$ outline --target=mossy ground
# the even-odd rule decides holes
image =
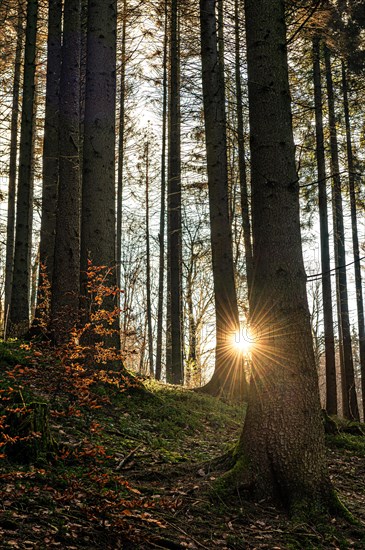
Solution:
[[[48,364],[46,357],[33,356],[32,351],[20,349],[18,344],[5,345],[0,343],[1,388],[5,389],[9,383],[6,372],[21,364],[20,374],[10,381],[15,389],[21,384],[26,399],[33,399],[39,395],[43,401],[49,400],[51,412],[50,425],[59,449],[48,463],[22,465],[3,460],[1,464],[1,499],[0,532],[1,548],[42,549],[112,549],[195,548],[222,549],[315,550],[365,548],[365,442],[365,436],[339,433],[328,437],[328,452],[331,477],[341,498],[360,523],[355,527],[335,517],[325,517],[314,525],[290,521],[285,513],[269,501],[251,502],[238,494],[226,499],[212,499],[211,495],[218,478],[222,475],[222,468],[215,459],[231,449],[240,432],[244,416],[244,408],[186,390],[145,380],[146,392],[122,392],[102,383],[96,384],[87,404],[77,409],[73,392],[56,394],[50,381],[53,366]]]

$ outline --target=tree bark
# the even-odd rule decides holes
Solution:
[[[32,170],[35,93],[36,43],[37,31],[38,0],[29,0],[27,6],[27,18],[25,43],[22,115],[19,160],[19,169],[16,220],[15,245],[13,280],[10,307],[10,313],[9,334],[20,336],[28,331],[29,327],[30,289],[30,267],[31,245],[33,185]]]
[[[44,265],[49,282],[52,283],[56,224],[56,217],[58,190],[59,168],[59,112],[61,64],[61,35],[62,13],[62,3],[57,0],[50,0],[49,5],[47,51],[47,69],[46,92],[45,121],[43,151],[43,173],[42,206],[40,242],[40,263]]]
[[[124,170],[124,153],[125,131],[125,106],[126,84],[126,42],[127,20],[127,1],[123,0],[122,25],[122,34],[121,39],[122,43],[121,48],[121,62],[120,85],[120,102],[119,125],[118,163],[117,197],[117,208],[116,247],[116,265],[117,285],[120,289],[121,281],[121,257],[122,235],[122,216],[123,194]],[[120,293],[118,296],[118,304],[120,309]]]
[[[146,224],[146,287],[147,309],[147,321],[148,343],[149,372],[152,377],[154,374],[153,341],[152,320],[151,288],[151,270],[150,247],[150,229],[149,218],[150,214],[149,203],[149,165],[150,161],[149,154],[149,138],[147,135],[147,140],[145,146],[145,167],[146,171],[145,175],[146,181],[145,180],[146,188],[146,210],[145,214]]]
[[[81,44],[81,7],[80,0],[65,0],[64,9],[63,39],[62,50],[62,65],[60,83],[59,140],[59,182],[54,261],[54,270],[51,289],[51,327],[54,339],[57,343],[61,343],[70,338],[71,332],[78,319],[80,279],[80,202],[81,204],[79,133],[80,125],[80,66]]]
[[[156,354],[156,369],[155,376],[157,380],[161,380],[162,364],[162,340],[163,318],[164,286],[165,260],[165,223],[166,183],[166,148],[167,114],[167,95],[168,91],[167,80],[167,61],[168,39],[168,23],[167,0],[164,2],[165,10],[164,46],[163,55],[163,83],[162,126],[162,144],[161,161],[160,214],[159,239],[159,273],[158,296],[157,331]]]
[[[8,196],[8,206],[6,244],[5,277],[4,306],[4,312],[5,324],[7,321],[7,317],[10,305],[11,294],[13,273],[14,253],[15,221],[15,208],[16,186],[18,132],[19,110],[19,98],[21,71],[21,61],[24,35],[23,26],[23,18],[19,7],[17,22],[17,39],[14,70],[14,75],[12,96],[13,102],[11,116],[10,143],[9,175]],[[6,326],[4,331],[6,334]]]
[[[81,272],[86,273],[90,259],[94,266],[105,266],[112,268],[105,286],[116,287],[115,257],[116,251],[115,172],[115,115],[116,93],[116,0],[105,1],[101,0],[89,0],[88,9],[87,59],[86,82],[83,158],[82,209],[81,238]],[[116,332],[105,340],[108,346],[120,349],[119,319],[115,319],[114,328]],[[116,305],[114,296],[110,296],[103,304],[107,311],[113,311]]]
[[[246,389],[245,375],[239,355],[234,353],[233,348],[234,335],[239,331],[239,317],[234,276],[232,241],[232,232],[229,216],[228,193],[228,172],[226,138],[226,123],[224,85],[224,77],[218,55],[215,7],[216,1],[200,0],[202,75],[206,144],[212,255],[216,324],[216,348],[215,369],[212,379],[201,390],[216,395],[242,397]]]
[[[59,90],[61,69],[61,49],[62,3],[57,0],[49,1],[48,15],[47,62],[46,91],[43,154],[42,191],[41,226],[40,233],[39,263],[43,267],[39,271],[37,303],[32,328],[36,332],[43,314],[38,308],[39,303],[43,303],[43,298],[40,294],[45,276],[51,285],[53,276],[56,221],[59,175],[59,108],[60,94]]]
[[[181,122],[180,107],[180,62],[178,0],[172,0],[171,6],[170,39],[169,126],[168,153],[168,188],[167,192],[168,210],[168,240],[167,244],[168,262],[168,295],[167,306],[169,310],[167,331],[170,331],[167,338],[166,365],[166,378],[169,383],[182,384],[184,379],[184,374],[182,350],[182,265],[181,200],[181,159],[180,126]]]
[[[325,352],[326,384],[326,410],[329,415],[337,414],[337,391],[333,318],[330,255],[328,220],[327,189],[326,180],[325,150],[323,128],[323,114],[322,103],[323,101],[321,79],[320,58],[320,39],[316,36],[313,40],[313,73],[316,127],[316,154],[318,177],[318,190],[319,206],[321,253],[322,285],[323,314],[324,324]]]
[[[246,171],[244,128],[242,94],[241,71],[240,34],[239,0],[235,0],[235,76],[236,90],[237,112],[237,127],[238,157],[239,175],[241,198],[241,210],[244,241],[248,298],[250,298],[253,276],[253,265],[251,235],[251,226],[249,205],[248,196],[248,187]]]
[[[326,505],[333,497],[326,467],[323,425],[321,421],[319,393],[306,292],[306,280],[301,245],[298,177],[296,171],[287,62],[284,0],[245,0],[251,144],[252,210],[253,253],[255,273],[251,301],[251,316],[256,332],[257,338],[253,352],[253,369],[247,414],[239,445],[236,465],[222,481],[249,486],[258,498],[277,498],[295,514],[307,514],[319,505]]]
[[[355,187],[355,173],[352,142],[350,117],[348,95],[348,88],[345,64],[342,61],[342,84],[345,120],[346,132],[346,141],[347,157],[349,177],[349,188],[351,215],[352,235],[354,262],[356,296],[358,323],[359,350],[362,388],[362,393],[363,419],[365,419],[365,331],[364,308],[362,286],[362,280],[360,260],[359,239],[358,234],[356,196]]]
[[[342,390],[343,414],[345,418],[359,420],[359,412],[355,385],[353,360],[347,289],[346,256],[342,198],[338,151],[334,94],[333,85],[330,52],[326,46],[324,50],[328,103],[328,109],[330,140],[332,183],[332,201],[333,211],[336,278],[339,324],[339,332],[342,345]]]

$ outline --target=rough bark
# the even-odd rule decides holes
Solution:
[[[318,506],[326,505],[333,498],[326,467],[324,437],[306,291],[306,279],[301,246],[298,179],[296,171],[288,76],[284,0],[245,0],[246,21],[251,145],[252,210],[253,252],[255,273],[251,302],[251,315],[258,337],[253,352],[253,369],[247,414],[239,445],[236,465],[220,482],[248,485],[257,497],[275,497],[297,514],[306,514]]]
[[[20,336],[29,330],[30,285],[30,268],[32,216],[33,183],[32,170],[33,140],[35,97],[36,38],[37,32],[38,0],[29,0],[27,6],[27,18],[25,43],[22,115],[19,160],[18,190],[17,199],[15,245],[13,278],[9,319],[9,334]]]
[[[325,46],[324,51],[326,75],[330,139],[332,184],[332,200],[334,227],[334,236],[336,279],[339,325],[339,332],[342,345],[342,391],[343,413],[345,418],[359,420],[359,412],[355,385],[350,323],[349,318],[349,312],[347,286],[346,258],[344,224],[342,198],[341,181],[339,165],[335,107],[331,62],[329,49]]]
[[[180,110],[180,57],[178,11],[179,0],[172,0],[171,7],[170,35],[169,116],[168,161],[168,187],[167,191],[168,213],[167,249],[168,259],[168,269],[167,273],[168,283],[168,295],[167,306],[169,310],[168,314],[167,339],[166,366],[166,381],[176,384],[183,384],[184,376],[182,349],[182,268],[181,264],[182,256],[181,211],[181,153],[180,130],[181,119]]]
[[[216,1],[200,0],[202,76],[206,143],[212,258],[216,322],[216,347],[215,370],[212,378],[202,390],[212,394],[242,397],[246,388],[245,376],[240,357],[234,354],[232,345],[235,332],[239,332],[239,318],[234,276],[232,241],[232,231],[229,219],[228,190],[228,172],[226,138],[226,122],[224,88],[224,77],[218,55],[215,9]]]
[[[354,261],[355,282],[356,294],[358,325],[359,350],[361,375],[362,391],[363,419],[365,419],[365,330],[364,307],[363,298],[359,243],[357,217],[356,195],[355,186],[355,174],[352,139],[348,94],[348,89],[346,69],[344,63],[342,63],[342,85],[346,132],[346,141],[347,157],[349,177],[349,188],[351,215],[352,238]]]
[[[54,270],[51,289],[51,327],[55,341],[61,343],[70,336],[70,331],[77,322],[79,305],[80,253],[80,201],[81,203],[79,140],[80,116],[80,60],[81,46],[80,13],[81,9],[80,0],[65,0],[64,14],[62,54],[62,65],[60,83],[59,140],[59,182],[54,259]]]
[[[325,351],[326,385],[326,412],[331,415],[337,414],[337,391],[333,318],[331,279],[330,253],[329,240],[328,217],[325,152],[323,125],[322,93],[320,59],[320,41],[318,37],[313,38],[313,73],[316,127],[316,154],[318,177],[318,191],[320,226],[321,256],[323,313],[324,325]]]
[[[88,0],[87,58],[83,155],[82,207],[81,240],[81,269],[84,274],[87,270],[89,258],[95,266],[105,266],[112,268],[106,284],[112,287],[116,285],[115,257],[116,249],[115,174],[115,114],[116,92],[116,0],[105,2],[101,0]],[[109,346],[120,348],[120,338],[118,332],[119,319],[115,319],[114,327],[116,331],[110,338],[105,338]],[[108,311],[113,311],[115,307],[115,300],[112,296],[104,302],[104,308]]]

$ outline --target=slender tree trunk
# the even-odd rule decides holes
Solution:
[[[216,349],[215,370],[211,380],[202,390],[215,395],[223,394],[242,397],[246,389],[246,381],[239,355],[233,353],[234,334],[239,331],[239,319],[234,274],[231,225],[229,219],[227,150],[226,143],[226,123],[223,72],[218,59],[215,8],[216,1],[200,0],[202,74],[208,178],[212,259],[216,320]]]
[[[318,186],[320,229],[321,251],[322,285],[322,293],[324,326],[326,373],[326,409],[328,414],[332,415],[337,414],[337,391],[333,318],[332,294],[331,285],[331,275],[328,218],[325,153],[323,126],[322,92],[320,62],[320,41],[318,37],[313,38],[313,72],[316,126],[316,153],[318,177]]]
[[[166,365],[167,381],[176,384],[182,384],[184,379],[182,351],[182,268],[181,264],[182,252],[181,215],[181,178],[180,109],[180,60],[178,10],[179,0],[172,0],[171,6],[170,41],[170,58],[169,141],[168,184],[168,292],[168,301],[170,325],[170,335],[169,342],[171,349],[166,355],[166,360],[170,359],[171,363]]]
[[[287,60],[284,0],[245,0],[251,142],[252,213],[253,251],[255,274],[251,299],[251,314],[258,338],[253,351],[253,368],[247,413],[238,451],[238,460],[235,467],[223,479],[227,483],[250,486],[253,494],[260,498],[276,497],[294,513],[308,514],[334,498],[327,473],[323,429],[321,419],[318,383],[312,341],[309,312],[306,293],[306,280],[301,245],[298,177],[296,171]]]
[[[340,336],[342,343],[343,356],[342,385],[343,414],[345,418],[355,419],[359,420],[359,414],[354,375],[354,371],[348,303],[347,284],[345,240],[341,185],[339,165],[335,109],[330,52],[326,46],[324,50],[325,58],[329,122],[331,154],[332,188],[333,216],[334,220],[334,234],[335,256],[337,290]]]
[[[54,271],[52,281],[51,325],[54,336],[56,342],[61,343],[70,336],[70,331],[78,320],[80,277],[80,206],[81,202],[79,140],[80,118],[80,66],[81,44],[81,22],[80,18],[81,8],[80,0],[65,0],[64,9],[63,39],[62,50],[62,64],[60,84],[59,141],[59,185],[54,259]]]
[[[117,197],[117,217],[116,240],[116,260],[117,282],[118,288],[120,288],[121,282],[121,257],[122,235],[122,215],[123,193],[124,165],[124,152],[125,130],[125,105],[126,83],[126,41],[127,19],[127,1],[123,0],[122,24],[121,49],[121,62],[120,85],[120,102],[119,125],[118,163]],[[118,296],[118,304],[120,309],[120,293]]]
[[[237,112],[237,127],[238,157],[239,175],[241,198],[241,210],[245,251],[246,274],[247,280],[248,297],[250,297],[253,277],[253,265],[251,236],[251,227],[248,194],[248,187],[246,171],[245,149],[244,130],[242,92],[241,74],[240,72],[241,64],[240,41],[240,33],[239,0],[235,0],[235,76],[236,90]]]
[[[349,188],[351,212],[352,236],[354,263],[356,297],[358,321],[359,343],[359,349],[361,373],[362,389],[363,418],[365,422],[365,331],[364,308],[362,286],[359,243],[357,221],[356,193],[355,190],[355,174],[351,130],[350,115],[349,111],[348,90],[346,70],[344,63],[342,63],[342,81],[346,134],[347,157],[349,176]]]
[[[17,160],[18,140],[19,101],[20,82],[21,74],[21,62],[24,34],[22,22],[23,18],[19,7],[17,22],[17,41],[15,58],[13,88],[12,96],[13,100],[11,118],[10,143],[9,175],[8,198],[7,234],[6,241],[5,285],[4,308],[5,320],[6,320],[10,305],[11,294],[13,273],[14,251],[15,223],[15,207],[16,185]]]
[[[148,340],[148,347],[149,367],[150,375],[153,376],[154,374],[153,345],[152,316],[151,293],[151,271],[150,248],[150,240],[149,217],[150,214],[149,207],[149,147],[148,136],[145,148],[146,186],[146,287],[147,309],[147,318]]]
[[[38,5],[38,0],[28,0],[27,9],[27,18],[25,44],[23,94],[22,115],[19,160],[19,170],[17,204],[13,281],[10,306],[10,334],[20,336],[29,330],[30,287],[30,266],[32,214],[33,183],[32,176],[33,131],[34,127],[35,89],[36,46]]]
[[[168,91],[167,80],[167,61],[168,39],[168,21],[167,0],[165,0],[165,19],[164,40],[163,63],[163,94],[162,117],[162,138],[161,169],[161,186],[160,191],[161,195],[160,204],[160,217],[159,240],[159,275],[158,298],[157,331],[156,354],[156,369],[155,376],[157,380],[161,380],[162,362],[162,340],[163,318],[164,286],[165,258],[165,222],[166,182],[166,141],[167,119],[167,95]]]
[[[47,71],[45,117],[43,152],[43,177],[40,243],[40,263],[45,266],[45,272],[50,283],[52,282],[54,255],[57,201],[58,194],[59,164],[59,92],[61,69],[61,35],[62,13],[62,3],[57,0],[51,0],[49,4],[47,54]]]

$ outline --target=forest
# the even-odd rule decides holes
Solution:
[[[0,0],[0,547],[20,549],[194,549],[343,550],[365,548],[365,327],[364,304],[365,226],[365,4],[359,0]]]

